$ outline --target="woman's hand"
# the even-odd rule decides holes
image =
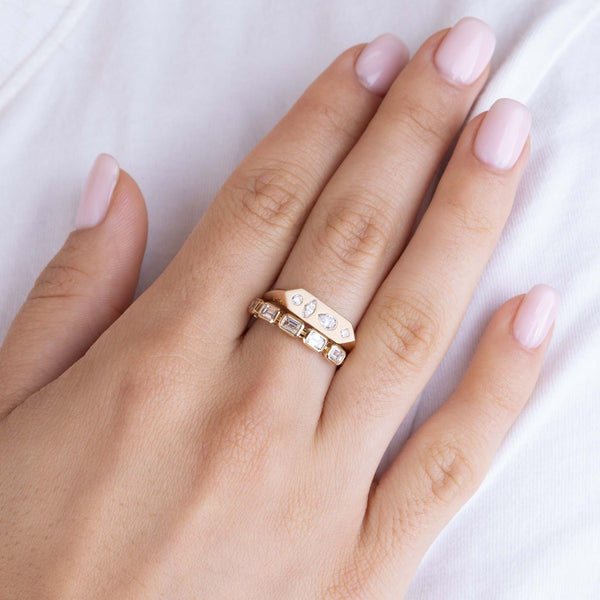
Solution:
[[[492,32],[478,20],[467,19],[427,40],[408,65],[406,47],[389,35],[345,52],[317,79],[287,115],[232,174],[178,255],[153,285],[130,306],[145,245],[146,219],[143,199],[133,180],[107,155],[98,160],[86,186],[75,232],[41,275],[9,331],[0,354],[0,586],[2,599],[43,598],[312,599],[371,598],[397,600],[405,591],[424,552],[481,481],[499,443],[531,393],[548,344],[556,307],[556,293],[543,285],[504,304],[489,323],[465,377],[447,402],[415,432],[379,482],[373,477],[389,441],[448,348],[510,210],[528,155],[529,112],[519,103],[504,99],[466,124],[421,223],[408,241],[418,206],[485,81],[494,44]],[[339,370],[317,353],[262,321],[247,329],[249,301],[270,288],[305,287],[357,325],[356,344]]]

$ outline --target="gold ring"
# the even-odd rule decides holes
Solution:
[[[248,307],[249,312],[256,317],[278,326],[281,330],[294,337],[301,338],[305,345],[322,355],[337,366],[341,365],[347,354],[355,345],[355,338],[353,326],[348,320],[304,289],[300,288],[288,290],[271,290],[265,293],[263,298],[255,298]]]

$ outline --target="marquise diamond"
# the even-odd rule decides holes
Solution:
[[[303,312],[304,319],[305,318],[309,317],[315,312],[316,308],[316,300],[313,299],[312,301],[305,305]]]
[[[318,315],[319,321],[324,328],[328,330],[334,329],[337,325],[337,320],[332,315],[323,313]]]

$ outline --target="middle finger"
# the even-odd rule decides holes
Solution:
[[[439,32],[427,40],[397,78],[365,132],[330,180],[308,218],[275,284],[276,289],[304,287],[356,325],[377,288],[397,258],[406,242],[420,203],[440,162],[464,121],[474,100],[484,84],[495,43],[494,34],[486,24],[474,18],[466,18],[458,22],[452,29]],[[301,380],[308,368],[311,373],[311,394],[323,398],[333,374],[333,366],[315,353],[308,352],[295,340],[285,340],[275,328],[251,327],[243,342],[263,365],[265,354],[277,353],[279,359],[294,364],[297,375]],[[306,390],[299,380],[297,387],[286,372],[288,389]],[[312,414],[318,416],[321,404],[308,401]]]

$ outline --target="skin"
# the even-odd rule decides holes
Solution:
[[[130,176],[122,171],[103,223],[73,233],[38,279],[0,349],[0,587],[3,598],[250,599],[398,599],[403,595],[429,545],[480,484],[498,446],[533,390],[551,334],[536,350],[524,349],[512,335],[512,321],[523,297],[511,298],[491,319],[465,377],[445,404],[414,433],[379,481],[374,474],[391,437],[446,352],[509,212],[528,157],[529,144],[510,171],[495,171],[477,160],[471,149],[482,115],[466,124],[425,216],[408,243],[418,206],[488,74],[467,87],[449,83],[434,69],[433,56],[445,30],[427,40],[397,79],[383,101],[358,83],[353,66],[363,46],[348,49],[313,83],[288,114],[231,175],[177,256],[152,286],[131,304],[147,237],[143,196]],[[269,288],[306,287],[356,324],[357,345],[340,369],[262,321],[248,328],[247,304]]]

